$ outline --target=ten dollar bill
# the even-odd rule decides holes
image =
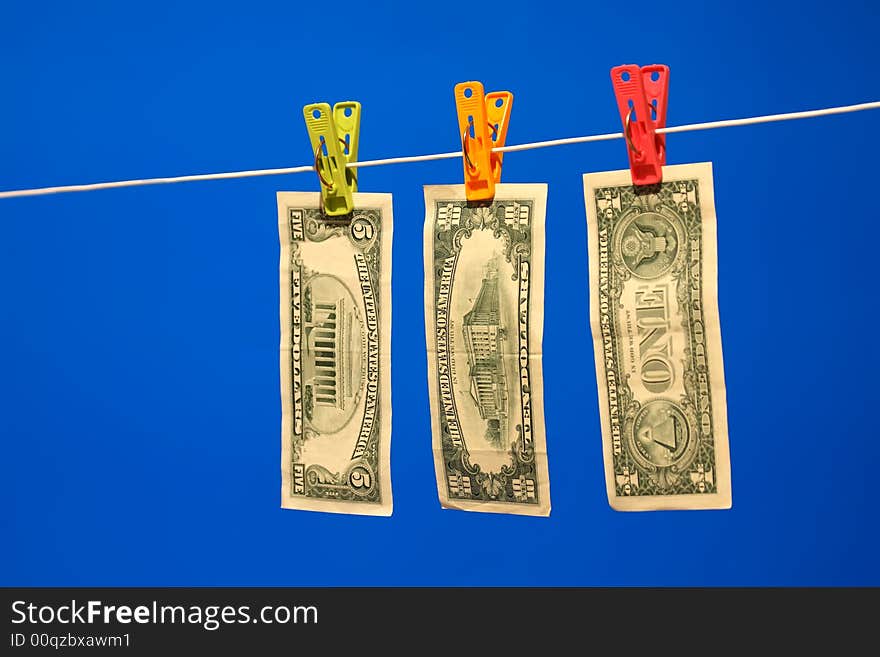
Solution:
[[[476,204],[466,202],[463,185],[425,187],[426,211],[424,246],[426,280],[425,305],[428,368],[436,478],[442,507],[463,510],[547,516],[550,512],[549,483],[544,429],[541,354],[543,320],[544,227],[547,187],[542,184],[518,185],[498,184],[493,202]]]

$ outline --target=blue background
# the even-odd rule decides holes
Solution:
[[[626,168],[625,146],[617,141],[515,153],[504,158],[505,182],[549,182],[544,359],[546,417],[553,509],[549,519],[442,511],[437,500],[431,451],[423,314],[422,185],[462,182],[461,162],[454,160],[364,169],[360,189],[394,193],[392,518],[382,519],[280,510],[277,242],[275,191],[319,189],[313,173],[0,201],[0,437],[2,441],[0,583],[8,585],[643,585],[880,584],[876,475],[880,449],[877,415],[877,111],[844,116],[669,136],[669,164],[713,160],[719,236],[719,294],[729,407],[733,510],[628,514],[613,512],[606,502],[589,313],[582,172]],[[310,154],[300,107],[307,102],[357,99],[363,103],[361,159],[457,150],[453,84],[472,78],[516,94],[508,143],[620,130],[608,70],[621,62],[671,65],[670,125],[847,104],[880,99],[880,67],[876,65],[877,5],[870,2],[712,3],[653,3],[356,3],[324,15],[320,3],[5,3],[0,22],[0,189],[309,164]]]

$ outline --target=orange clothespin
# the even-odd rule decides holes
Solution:
[[[484,95],[483,85],[476,81],[458,83],[455,87],[455,97],[459,128],[462,143],[466,198],[470,201],[480,201],[491,200],[495,193],[495,184],[500,182],[503,153],[493,153],[492,148],[504,146],[506,139],[513,96],[509,91],[492,92]]]

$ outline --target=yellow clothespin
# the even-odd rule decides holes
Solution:
[[[492,92],[484,95],[483,85],[476,81],[458,83],[455,87],[455,99],[462,144],[466,198],[470,201],[479,201],[490,200],[494,197],[496,183],[500,182],[503,153],[493,153],[491,148],[504,146],[507,134],[513,95],[510,91]]]
[[[314,165],[321,183],[322,204],[325,215],[338,216],[350,214],[353,209],[352,193],[357,191],[357,175],[355,169],[346,167],[346,164],[357,161],[361,107],[360,103],[355,101],[347,101],[334,104],[332,112],[328,103],[316,103],[305,105],[303,111],[312,149],[314,150]]]

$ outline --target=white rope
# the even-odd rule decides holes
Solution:
[[[27,189],[0,192],[0,199],[61,193],[94,191],[104,189],[209,180],[230,179],[300,173],[314,171],[314,166],[305,165],[294,167],[203,174],[61,186]],[[809,118],[876,109],[880,109],[880,101],[822,109],[691,124],[657,129],[658,133],[666,134]],[[494,148],[494,152],[511,152],[566,145],[624,138],[622,132],[558,139]],[[415,162],[458,158],[463,156],[461,151],[380,159],[349,163],[347,167],[358,168]]]

